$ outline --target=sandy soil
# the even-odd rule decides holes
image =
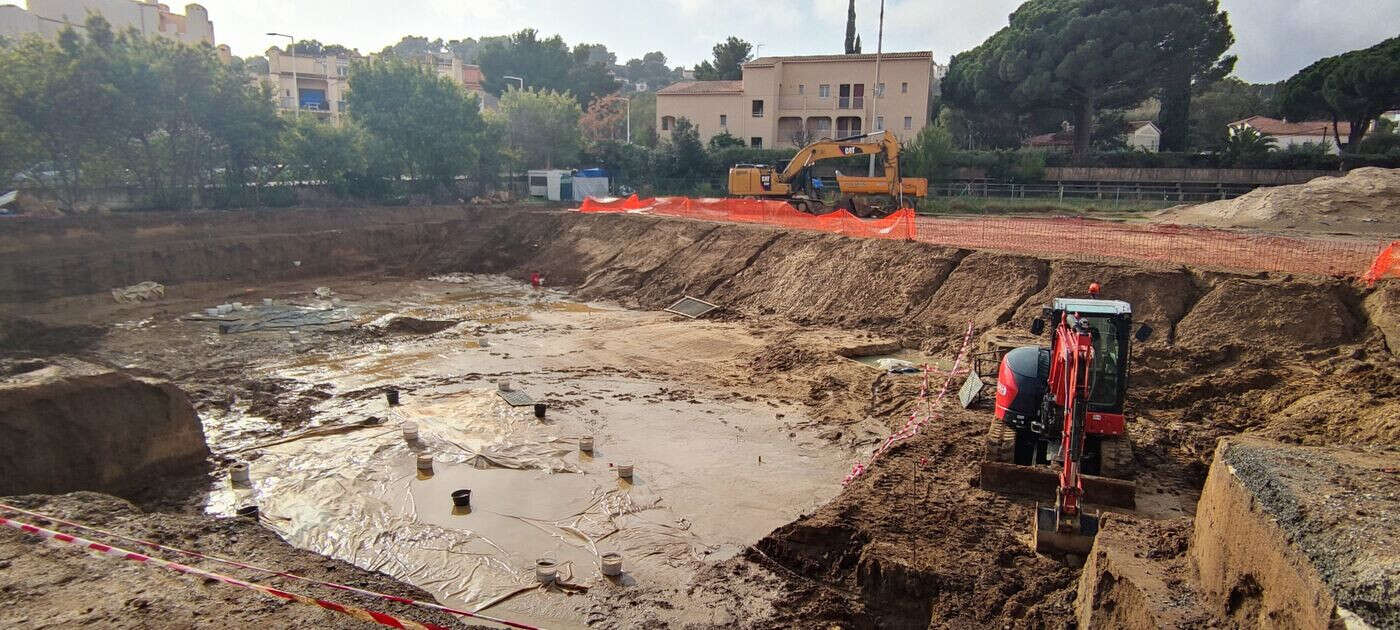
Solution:
[[[187,282],[172,286],[164,303],[116,306],[100,294],[24,304],[24,314],[51,327],[99,326],[104,331],[62,349],[110,364],[164,373],[185,388],[206,415],[256,416],[261,423],[228,443],[279,438],[333,418],[366,419],[388,383],[406,380],[411,399],[439,403],[457,387],[489,389],[491,378],[523,378],[558,401],[564,415],[616,407],[626,414],[645,401],[735,411],[766,431],[789,436],[798,454],[812,448],[846,465],[904,422],[917,390],[917,379],[892,377],[839,356],[842,348],[895,342],[946,363],[969,319],[983,337],[1020,335],[1041,303],[1098,280],[1108,297],[1124,296],[1160,333],[1135,351],[1130,427],[1139,466],[1139,518],[1174,519],[1191,514],[1217,437],[1248,432],[1309,444],[1400,445],[1396,360],[1374,313],[1394,311],[1393,298],[1337,281],[1232,275],[1168,267],[1107,266],[939,248],[917,243],[879,243],[745,227],[627,217],[568,217],[522,254],[507,247],[487,252],[485,268],[507,268],[519,279],[539,269],[552,284],[571,287],[571,300],[603,312],[519,308],[503,303],[463,314],[460,303],[490,304],[498,298],[426,281],[426,273],[392,279],[346,273],[334,280]],[[1035,502],[986,492],[975,486],[989,409],[949,410],[829,501],[783,501],[772,532],[674,574],[683,578],[597,586],[582,595],[523,600],[519,610],[597,627],[1063,627],[1073,619],[1077,568],[1028,549],[1028,523]],[[425,318],[473,320],[470,326],[421,335],[382,336],[358,329],[311,336],[309,354],[291,355],[286,334],[219,335],[211,325],[177,321],[185,313],[224,301],[303,300],[318,285],[331,285],[346,302],[375,305],[365,318],[396,310]],[[678,321],[655,312],[679,294],[693,294],[726,306],[716,321]],[[506,341],[477,368],[449,368],[478,332]],[[211,480],[199,479],[194,490],[144,504],[185,513],[200,510]],[[295,364],[308,355],[318,362],[308,374]],[[813,467],[817,485],[840,481]],[[446,257],[423,254],[439,271]],[[580,392],[563,387],[566,382],[590,383]]]
[[[1340,177],[1321,177],[1302,184],[1260,188],[1238,198],[1191,206],[1179,206],[1161,211],[1154,219],[1161,222],[1219,227],[1242,227],[1317,233],[1366,235],[1393,237],[1400,233],[1400,216],[1396,204],[1400,199],[1400,170],[1368,167],[1353,170]]]
[[[0,626],[35,628],[195,628],[272,627],[365,628],[365,622],[319,608],[277,600],[249,590],[233,588],[163,569],[91,556],[71,546],[46,543],[6,528],[0,535]],[[213,519],[190,513],[146,512],[119,498],[81,491],[70,495],[11,497],[3,500],[15,506],[169,546],[224,557],[397,596],[426,600],[429,594],[382,575],[286,545],[271,532],[246,519]],[[326,591],[314,592],[301,583],[207,561],[174,556],[170,559],[209,571],[305,594],[312,594],[416,620],[455,626],[453,616],[407,605]]]

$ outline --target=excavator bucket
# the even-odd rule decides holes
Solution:
[[[1034,517],[1032,537],[1033,546],[1038,553],[1069,553],[1087,556],[1090,552],[1099,527],[1099,517],[1081,512],[1063,519],[1059,518],[1055,506],[1038,506]]]
[[[990,491],[1041,498],[1053,499],[1059,484],[1058,473],[1047,466],[1026,466],[985,460],[981,463],[980,488]],[[1081,481],[1086,502],[1107,507],[1134,509],[1136,484],[1132,481],[1082,474]]]
[[[1048,466],[1032,466],[1014,464],[1015,432],[999,420],[993,419],[990,426],[983,460],[980,471],[980,487],[985,490],[1053,500],[1060,482],[1057,471]],[[1081,475],[1085,502],[1103,506],[1131,509],[1135,508],[1135,483],[1129,480],[1091,475]]]

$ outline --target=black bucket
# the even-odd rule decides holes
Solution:
[[[392,407],[399,405],[399,391],[396,389],[389,389],[385,391],[385,395],[388,405]]]
[[[462,489],[450,493],[455,507],[469,507],[470,505],[471,491],[468,489]]]
[[[534,406],[534,413],[535,417],[540,418],[544,418],[546,414],[547,405],[543,403],[535,403]]]

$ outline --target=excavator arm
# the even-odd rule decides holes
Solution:
[[[797,152],[784,170],[778,176],[778,182],[789,183],[805,169],[822,160],[860,155],[887,153],[887,163],[897,163],[899,148],[894,136],[886,131],[838,140],[823,140],[808,145]],[[881,139],[873,141],[864,140],[878,135]],[[887,167],[887,171],[891,172],[895,170]]]

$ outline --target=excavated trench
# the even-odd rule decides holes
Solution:
[[[638,310],[658,310],[685,294],[723,306],[719,319],[755,329],[779,329],[748,365],[747,386],[796,393],[832,443],[868,452],[871,425],[885,431],[902,424],[918,386],[841,360],[830,345],[792,333],[794,327],[867,331],[934,358],[950,356],[970,321],[978,338],[1023,336],[1030,319],[1055,296],[1082,294],[1090,281],[1102,284],[1104,296],[1132,302],[1135,318],[1160,332],[1135,352],[1130,399],[1143,517],[1174,518],[1192,514],[1217,438],[1244,432],[1303,445],[1400,445],[1400,383],[1394,352],[1400,339],[1400,289],[1388,284],[1374,291],[1344,280],[1244,274],[1189,268],[1091,263],[763,228],[636,216],[591,216],[543,210],[427,208],[415,209],[84,218],[56,221],[17,220],[0,242],[0,309],[6,318],[4,351],[35,356],[55,352],[21,330],[95,325],[81,314],[94,293],[151,279],[171,287],[252,286],[378,275],[415,278],[450,272],[503,273],[523,280],[535,271],[579,300],[601,300]],[[1076,569],[1029,551],[1024,540],[1034,502],[977,489],[976,468],[989,410],[950,410],[819,509],[773,531],[748,550],[703,572],[686,591],[599,595],[605,607],[664,620],[667,598],[689,598],[753,615],[738,625],[823,627],[1032,626],[1060,624],[1074,617]],[[746,602],[762,590],[783,593],[758,611]],[[21,315],[43,321],[20,326]]]

